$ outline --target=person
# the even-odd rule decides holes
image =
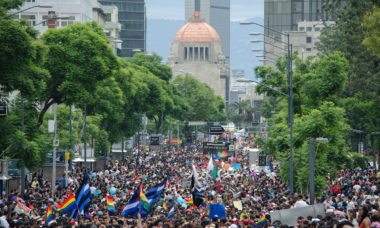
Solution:
[[[370,228],[371,226],[371,222],[369,217],[369,213],[368,206],[364,205],[363,207],[363,205],[359,207],[359,227],[362,228]]]
[[[8,228],[10,227],[8,222],[6,218],[6,215],[4,215],[3,211],[0,211],[0,227]]]
[[[298,199],[295,204],[294,207],[295,208],[305,207],[309,205],[303,200],[303,196],[301,194],[300,196],[299,194]]]

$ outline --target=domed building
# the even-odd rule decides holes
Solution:
[[[172,43],[171,52],[168,58],[168,64],[172,69],[173,75],[173,79],[180,75],[190,74],[200,81],[207,84],[214,89],[216,95],[221,95],[228,105],[229,89],[229,65],[222,51],[222,44],[219,36],[215,29],[203,20],[199,11],[195,11],[189,22],[180,28],[177,32]]]

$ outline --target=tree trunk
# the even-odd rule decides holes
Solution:
[[[45,114],[52,104],[54,104],[54,99],[52,99],[49,103],[49,100],[46,100],[44,106],[39,115],[38,120],[37,126],[38,128],[42,125],[44,116]]]

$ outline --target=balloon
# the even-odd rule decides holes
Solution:
[[[110,189],[110,194],[112,195],[116,194],[116,190],[117,192],[116,188],[112,187]]]

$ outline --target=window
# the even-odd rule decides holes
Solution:
[[[314,31],[319,32],[321,28],[320,27],[316,27],[315,26]]]
[[[299,31],[305,31],[305,27],[299,27]]]
[[[187,47],[184,47],[184,60],[187,60]]]
[[[35,0],[25,0],[25,2],[35,2]]]
[[[312,31],[312,27],[307,27],[307,30],[305,30],[309,32]]]
[[[306,37],[306,43],[312,43],[312,37]]]
[[[21,15],[22,20],[23,19],[26,19],[30,24],[31,26],[35,26],[36,24],[36,19],[35,15]]]
[[[111,15],[112,14],[108,13],[106,14],[106,18],[105,18],[107,22],[110,22],[111,20]]]
[[[308,52],[311,52],[313,50],[310,48],[306,48],[307,53]]]

